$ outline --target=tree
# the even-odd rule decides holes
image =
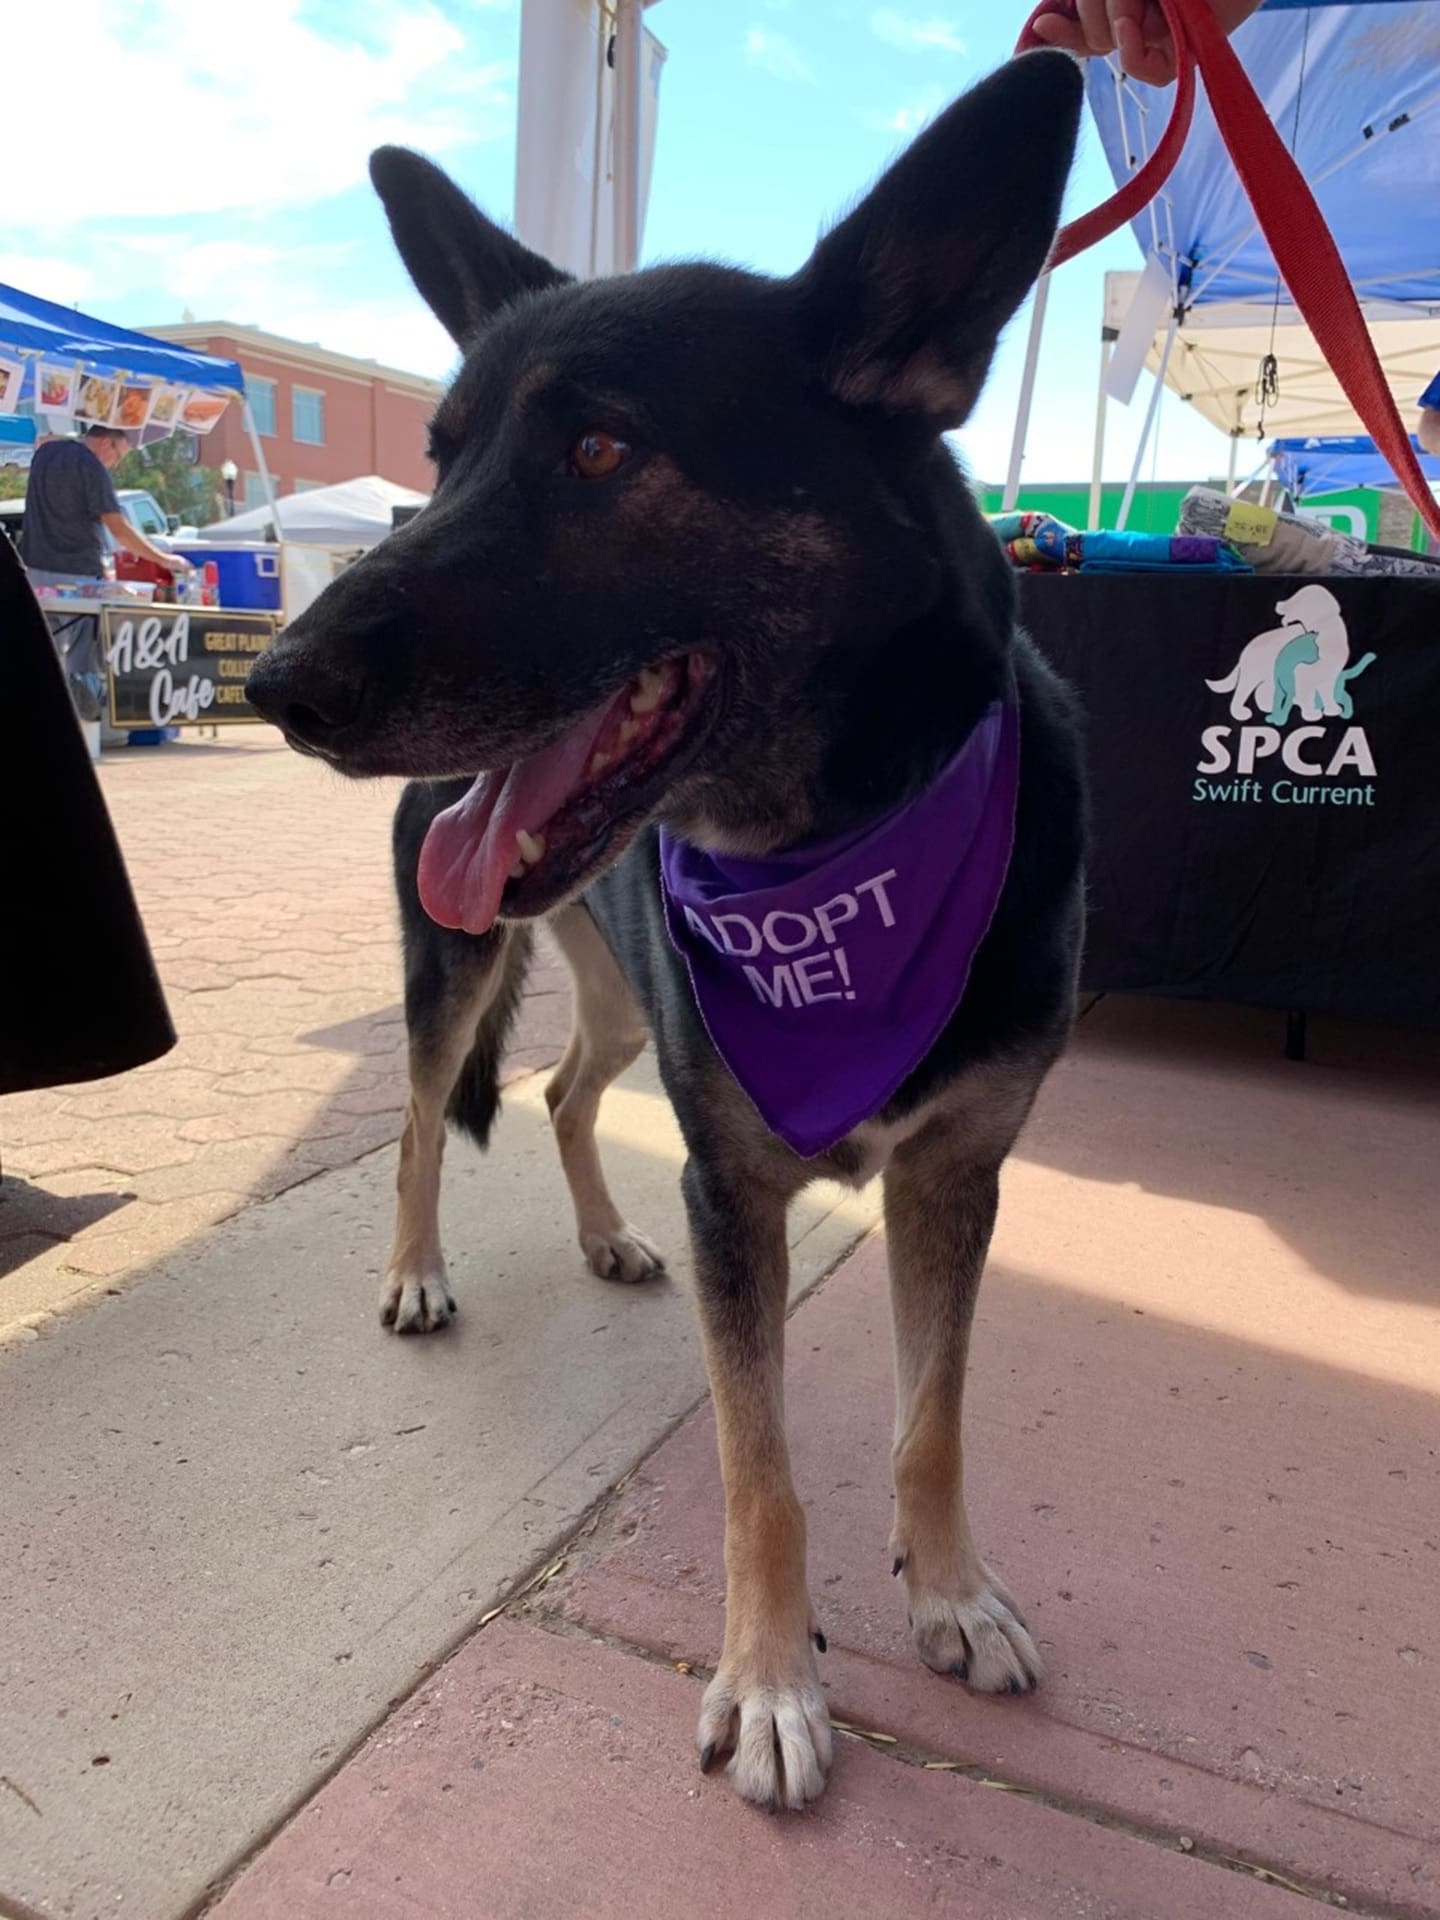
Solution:
[[[173,435],[127,454],[112,472],[116,488],[147,489],[166,513],[176,516],[183,525],[203,526],[216,519],[221,482],[217,471],[194,463],[188,436]]]
[[[26,469],[8,465],[0,468],[0,500],[22,498],[26,492],[28,475]]]

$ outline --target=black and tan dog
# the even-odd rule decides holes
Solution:
[[[601,1277],[641,1280],[661,1257],[615,1210],[596,1153],[600,1094],[652,1035],[689,1152],[683,1183],[725,1484],[727,1601],[724,1655],[702,1703],[702,1765],[726,1753],[737,1790],[759,1803],[799,1806],[821,1792],[832,1743],[813,1653],[823,1642],[806,1588],[804,1516],[790,1474],[781,1408],[789,1201],[815,1176],[884,1181],[896,1349],[894,1554],[922,1660],[987,1692],[1029,1690],[1041,1663],[1017,1608],[972,1541],[963,1501],[960,1413],[970,1323],[996,1209],[999,1170],[1070,1025],[1081,916],[1081,798],[1077,750],[1066,700],[1015,625],[1010,573],[941,437],[971,412],[996,342],[1046,259],[1076,136],[1082,80],[1068,56],[1037,52],[1009,65],[937,119],[788,281],[700,263],[577,285],[493,225],[425,160],[382,149],[371,168],[410,274],[465,356],[432,427],[438,486],[425,511],[340,578],[255,667],[249,696],[297,745],[353,776],[411,776],[395,821],[412,1087],[400,1158],[398,1227],[381,1316],[399,1332],[436,1329],[454,1312],[436,1222],[446,1117],[484,1143],[498,1103],[497,1071],[530,946],[526,923],[547,916],[575,974],[576,1032],[548,1092],[585,1256]],[[768,1130],[713,1048],[662,917],[656,828],[717,855],[757,857],[858,829],[927,790],[1009,685],[1018,686],[1021,772],[1009,872],[957,1006],[894,1096],[830,1150],[806,1160]],[[452,904],[448,929],[422,909],[423,849],[449,872],[430,888]]]

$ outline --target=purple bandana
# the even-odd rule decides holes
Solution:
[[[755,860],[712,855],[660,832],[662,893],[669,936],[686,963],[699,1012],[714,1046],[772,1131],[806,1159],[827,1150],[885,1105],[934,1044],[963,996],[974,956],[989,927],[1007,873],[1013,842],[1019,763],[1019,715],[1013,692],[990,706],[965,743],[928,790],[859,832]]]

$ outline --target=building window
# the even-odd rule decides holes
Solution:
[[[276,436],[276,382],[272,380],[251,376],[246,381],[246,390],[257,432],[263,436],[272,437]]]
[[[319,446],[325,444],[324,419],[324,395],[319,391],[296,387],[292,396],[292,438],[299,443]]]
[[[244,509],[249,509],[266,505],[267,501],[263,481],[259,473],[246,470],[243,477],[244,485],[243,495]]]

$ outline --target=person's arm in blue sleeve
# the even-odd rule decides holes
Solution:
[[[1417,428],[1417,436],[1423,448],[1431,454],[1440,455],[1440,372],[1435,377],[1422,395],[1420,401],[1421,412]]]

